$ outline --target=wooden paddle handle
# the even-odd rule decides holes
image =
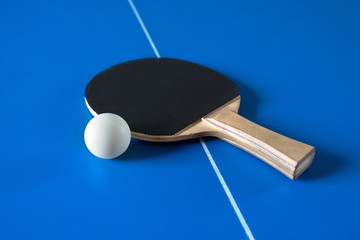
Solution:
[[[295,179],[310,166],[315,154],[315,148],[311,146],[287,137],[260,126],[242,117],[236,113],[226,109],[222,109],[202,119],[214,128],[213,136],[214,135],[246,151],[262,160],[275,168],[290,178]]]

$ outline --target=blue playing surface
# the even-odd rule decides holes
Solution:
[[[360,224],[360,153],[359,149],[360,97],[360,1],[266,1],[262,0],[248,1],[156,1],[134,0],[139,17],[129,1],[17,1],[3,0],[0,4],[0,66],[1,72],[0,105],[1,109],[0,160],[0,239],[249,239],[360,239],[358,228]],[[298,180],[293,181],[251,155],[229,144],[213,138],[204,139],[211,155],[207,154],[198,139],[175,143],[150,143],[134,140],[125,154],[116,160],[98,159],[87,150],[83,138],[84,127],[92,117],[85,106],[84,91],[87,83],[95,74],[112,65],[134,59],[156,56],[156,50],[161,57],[178,58],[199,63],[219,71],[234,81],[240,89],[242,101],[239,113],[250,120],[268,128],[316,147],[317,151],[313,164]],[[212,156],[233,197],[232,204],[210,162]],[[137,17],[142,19],[153,42],[152,47]]]

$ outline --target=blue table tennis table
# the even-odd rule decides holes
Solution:
[[[192,1],[188,0],[162,1],[128,0],[106,1],[63,0],[45,1],[2,0],[0,4],[0,67],[1,71],[0,104],[1,109],[0,160],[0,239],[255,239],[360,239],[360,153],[359,148],[360,124],[360,1],[312,1]],[[207,66],[229,77],[240,89],[242,100],[239,113],[250,120],[275,131],[317,147],[313,165],[296,180],[291,180],[263,162],[238,148],[215,138],[207,138],[171,143],[151,143],[133,139],[126,153],[114,160],[97,159],[86,148],[83,137],[85,126],[92,117],[86,107],[84,97],[85,87],[95,74],[113,65],[130,60],[149,57],[166,57],[182,59]]]

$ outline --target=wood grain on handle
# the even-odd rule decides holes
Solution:
[[[274,132],[258,125],[244,118],[232,111],[226,109],[222,109],[202,119],[214,129],[213,135],[238,147],[254,155],[275,168],[290,178],[295,179],[310,166],[315,154],[315,148],[311,146]]]

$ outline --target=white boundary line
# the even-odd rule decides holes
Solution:
[[[128,0],[129,3],[140,24],[149,42],[155,53],[158,59],[160,56],[150,36],[140,16],[132,1],[133,0]]]
[[[205,143],[201,137],[200,141],[205,152],[210,161],[211,164],[221,184],[232,205],[237,216],[245,231],[247,235],[250,240],[254,240],[254,238],[239,208],[229,189],[216,164]]]
[[[218,168],[216,164],[205,143],[202,138],[199,138],[200,142],[213,168],[226,194],[227,195],[234,210],[249,239],[251,240],[255,240],[255,239],[252,234],[250,229],[247,224],[240,210],[227,185]],[[132,0],[128,0],[129,3],[141,26],[147,38],[157,57],[157,58],[161,58],[147,30],[134,4],[133,4]]]

